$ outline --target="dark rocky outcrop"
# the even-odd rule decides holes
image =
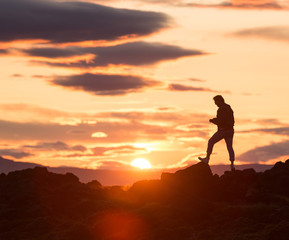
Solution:
[[[252,169],[239,170],[232,172],[226,172],[221,176],[213,175],[208,165],[200,163],[174,173],[163,173],[160,179],[138,181],[125,191],[122,187],[104,187],[96,180],[86,184],[80,182],[74,174],[58,174],[49,172],[46,168],[40,167],[18,171],[0,175],[0,239],[11,240],[17,239],[26,240],[77,240],[81,239],[90,240],[125,240],[129,239],[138,240],[181,240],[185,239],[200,240],[227,240],[231,239],[244,240],[249,239],[276,240],[287,240],[289,235],[289,159],[285,162],[279,162],[271,169],[264,172],[257,172]]]
[[[210,168],[207,164],[202,163],[198,163],[187,168],[186,169],[180,170],[175,173],[163,173],[161,176],[161,180],[163,183],[176,191],[180,191],[192,196],[196,197],[201,196],[208,196],[211,191],[213,184],[214,178]]]

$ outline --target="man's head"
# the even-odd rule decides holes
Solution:
[[[221,95],[217,95],[213,98],[215,102],[215,103],[218,107],[225,103],[224,99]]]

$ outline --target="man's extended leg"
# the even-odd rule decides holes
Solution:
[[[212,154],[214,144],[218,142],[224,138],[225,137],[222,131],[218,131],[209,139],[207,149],[207,154],[205,158],[203,158],[199,157],[199,161],[200,160],[203,162],[208,163],[210,159],[210,155]]]

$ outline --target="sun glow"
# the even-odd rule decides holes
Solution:
[[[131,166],[132,166],[142,169],[150,169],[151,167],[151,165],[149,161],[143,158],[139,158],[137,159],[136,159],[131,162]]]

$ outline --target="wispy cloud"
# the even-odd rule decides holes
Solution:
[[[206,82],[206,80],[195,78],[189,78],[189,81],[196,82]]]
[[[140,2],[145,3],[166,5],[170,5],[178,7],[191,7],[208,8],[237,9],[248,9],[246,10],[255,9],[262,9],[277,10],[286,9],[288,8],[288,4],[284,3],[284,1],[276,0],[233,0],[221,1],[223,0],[208,2],[210,1],[202,1],[204,2],[196,0],[190,0],[192,1],[184,0],[137,0]],[[98,0],[98,2],[102,3],[104,1],[102,0]],[[109,0],[112,2],[115,0]]]
[[[267,27],[262,27],[245,29],[232,33],[236,36],[241,37],[260,38],[269,40],[273,40],[289,42],[289,26],[269,26]]]
[[[0,55],[5,55],[9,53],[10,52],[6,49],[0,49]]]
[[[43,0],[0,0],[0,26],[1,30],[0,41],[24,40],[41,39],[56,43],[76,42],[92,40],[113,40],[127,36],[144,36],[161,30],[169,25],[170,19],[167,15],[161,13],[140,11],[134,10],[118,9],[90,3],[82,2],[66,2]]]
[[[200,153],[191,153],[193,154],[189,154],[182,159],[178,162],[167,167],[168,169],[171,168],[183,168],[188,166],[196,162],[197,157],[200,156]]]
[[[223,93],[231,93],[227,91],[226,92],[216,91],[218,90],[213,90],[209,88],[197,87],[191,86],[180,84],[171,84],[168,86],[168,90],[173,91],[193,91],[206,92]]]
[[[128,162],[119,160],[101,160],[97,161],[93,161],[89,163],[87,167],[91,168],[104,169],[115,170],[119,169],[123,170],[126,169],[130,169],[132,168]]]
[[[120,75],[98,74],[94,74],[86,73],[86,74],[66,76],[62,77],[55,77],[52,84],[64,87],[68,89],[82,91],[97,95],[105,95],[109,96],[124,95],[130,93],[143,91],[146,88],[153,87],[161,84],[159,82],[143,78],[143,77],[128,75]]]
[[[12,157],[18,159],[24,158],[27,157],[33,156],[34,155],[30,153],[22,150],[20,149],[0,149],[0,155],[3,156],[7,156]]]
[[[23,148],[36,149],[34,150],[48,151],[52,150],[57,151],[78,151],[83,152],[87,150],[88,149],[84,146],[80,145],[69,146],[69,145],[65,143],[60,141],[55,141],[57,142],[41,142],[35,145],[24,145]]]
[[[244,9],[249,10],[260,9],[267,10],[265,9],[274,10],[278,10],[287,9],[288,6],[283,4],[281,1],[275,0],[236,0],[220,1],[216,3],[200,3],[200,1],[189,1],[179,0],[178,3],[179,6],[189,6],[193,7],[212,8],[233,9]],[[168,0],[167,3],[176,5],[176,3],[177,2]],[[158,2],[160,1],[148,0],[143,0],[146,1],[154,2]]]
[[[277,127],[275,128],[265,128],[255,129],[247,131],[248,132],[260,132],[270,134],[274,134],[278,135],[289,136],[289,127]]]
[[[128,145],[120,145],[122,146],[110,147],[96,147],[91,149],[93,153],[94,156],[101,156],[116,155],[118,156],[122,154],[126,155],[138,153],[147,153],[147,150],[144,148],[140,148]]]
[[[74,124],[69,124],[75,126],[81,124],[86,124],[90,125],[93,123],[106,121],[127,122],[142,122],[143,120],[148,121],[152,124],[156,122],[163,122],[171,125],[175,123],[177,125],[189,123],[193,120],[199,123],[207,123],[207,119],[211,116],[204,114],[191,113],[175,107],[170,106],[166,107],[158,107],[153,109],[123,110],[119,109],[118,111],[97,111],[93,113],[77,112],[72,112],[62,111],[54,109],[41,107],[36,105],[22,104],[0,104],[0,112],[3,117],[8,115],[8,119],[16,118],[20,122],[26,122],[32,119],[35,121],[60,123],[60,124],[67,123],[74,120]],[[26,115],[30,117],[23,120],[19,115],[24,116]],[[12,113],[18,113],[14,117],[10,117]],[[91,133],[99,132],[98,130]]]
[[[76,114],[78,119],[81,117],[89,117],[89,115],[82,113],[77,113],[79,114],[67,112],[54,109],[42,107],[36,105],[22,104],[0,104],[0,114],[2,115],[2,119],[10,120],[11,119],[16,119],[17,122],[25,122],[29,121],[33,119],[38,122],[47,122],[48,119],[52,120],[55,119],[60,118],[72,121],[76,118]]]
[[[0,140],[5,142],[26,141],[38,141],[38,144],[25,144],[35,149],[42,147],[61,147],[70,148],[74,146],[66,146],[56,141],[67,143],[78,142],[82,144],[116,143],[120,144],[129,143],[137,141],[165,141],[168,136],[176,138],[193,137],[207,137],[207,129],[200,127],[194,127],[193,123],[199,126],[203,123],[206,127],[209,116],[203,114],[183,113],[178,111],[174,112],[168,112],[163,111],[155,113],[149,112],[120,112],[102,113],[91,115],[87,115],[83,116],[84,120],[73,125],[62,123],[54,123],[48,122],[44,123],[30,122],[22,122],[0,121],[0,132],[1,130]],[[104,132],[108,136],[104,138],[93,138],[92,134],[96,132]],[[95,119],[95,124],[85,120]],[[75,118],[80,117],[82,114],[76,114]]]
[[[0,142],[5,143],[2,147],[6,155],[15,158],[25,157],[33,160],[42,161],[42,164],[52,160],[56,162],[67,161],[67,165],[72,160],[83,162],[82,166],[99,168],[105,166],[105,160],[116,160],[131,159],[135,157],[148,156],[154,159],[159,159],[166,151],[166,145],[172,146],[172,141],[175,142],[182,151],[187,151],[195,143],[193,139],[188,139],[194,137],[207,138],[208,133],[207,128],[207,120],[210,116],[189,112],[171,107],[128,111],[113,111],[89,113],[77,113],[56,111],[49,109],[32,106],[12,104],[3,106],[6,112],[17,112],[21,115],[32,112],[38,111],[43,114],[42,121],[46,118],[46,122],[22,122],[0,121]],[[106,137],[100,138],[93,138],[94,133],[105,133]],[[145,144],[136,145],[139,143],[157,143],[155,150]],[[66,119],[79,119],[73,124],[68,124]],[[174,158],[180,157],[176,153],[170,160],[172,163]],[[162,149],[159,153],[155,153],[160,145]],[[58,123],[54,119],[64,119]],[[103,159],[103,163],[98,162]]]
[[[176,59],[188,56],[199,56],[207,54],[199,50],[186,49],[176,46],[159,43],[137,42],[132,42],[119,45],[106,47],[77,47],[55,48],[35,48],[24,50],[19,50],[31,56],[44,58],[53,60],[52,62],[41,60],[35,60],[41,63],[45,63],[49,65],[74,68],[88,68],[100,66],[117,65],[129,65],[133,66],[148,65],[154,64],[163,61]],[[63,60],[65,58],[80,56],[86,56],[89,55],[89,60],[85,59],[71,62],[67,59]],[[60,57],[62,60],[57,61]]]
[[[279,1],[275,0],[232,0],[230,1],[226,1],[216,4],[205,4],[193,3],[189,3],[186,5],[197,7],[210,7],[226,9],[226,8],[231,9],[244,9],[248,10],[253,9],[251,10],[257,9],[261,9],[278,10],[287,9],[287,7],[283,5],[280,4]]]
[[[254,162],[259,163],[263,162],[263,163],[271,159],[276,159],[276,158],[289,155],[289,141],[285,141],[283,142],[275,143],[250,150],[244,153],[237,157],[238,160],[244,162]]]

